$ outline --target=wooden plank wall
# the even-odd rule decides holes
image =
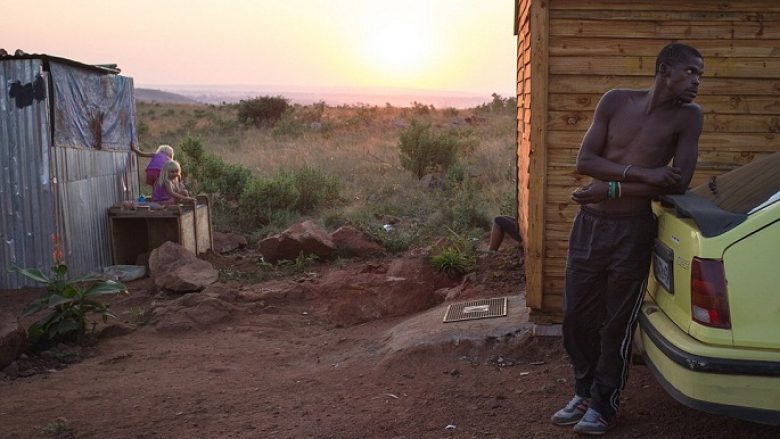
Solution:
[[[648,88],[652,82],[656,53],[669,42],[682,42],[696,47],[704,55],[705,73],[697,100],[705,112],[704,129],[700,141],[699,165],[693,184],[780,149],[780,1],[774,0],[666,0],[644,1],[576,0],[549,0],[549,85],[547,129],[547,159],[543,275],[543,297],[541,308],[547,311],[560,311],[568,235],[577,207],[569,201],[569,193],[586,181],[575,172],[574,163],[580,142],[591,121],[593,111],[601,94],[612,88]]]
[[[529,217],[531,144],[530,140],[531,98],[531,54],[529,13],[531,0],[517,0],[516,8],[517,52],[517,178],[517,215],[520,232],[523,242],[525,253],[529,254]],[[541,265],[537,267],[537,277],[541,279]]]

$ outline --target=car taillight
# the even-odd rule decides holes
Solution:
[[[691,266],[691,307],[693,320],[707,326],[719,328],[731,328],[727,296],[727,292],[724,268],[722,260],[710,259],[700,259],[694,257]]]

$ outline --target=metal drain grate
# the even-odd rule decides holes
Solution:
[[[507,297],[499,298],[483,299],[457,304],[449,305],[445,314],[443,321],[444,323],[498,317],[502,317],[507,315]]]

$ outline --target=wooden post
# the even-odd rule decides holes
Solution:
[[[549,51],[549,13],[547,0],[537,0],[530,3],[531,65],[531,105],[530,132],[531,150],[529,156],[529,184],[527,253],[525,257],[527,286],[526,299],[527,306],[536,309],[541,309],[543,296],[545,210],[547,177],[547,134]]]

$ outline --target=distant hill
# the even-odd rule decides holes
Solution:
[[[152,103],[154,102],[161,103],[186,104],[199,104],[203,103],[182,95],[160,90],[139,88],[134,88],[134,94],[136,101]]]

